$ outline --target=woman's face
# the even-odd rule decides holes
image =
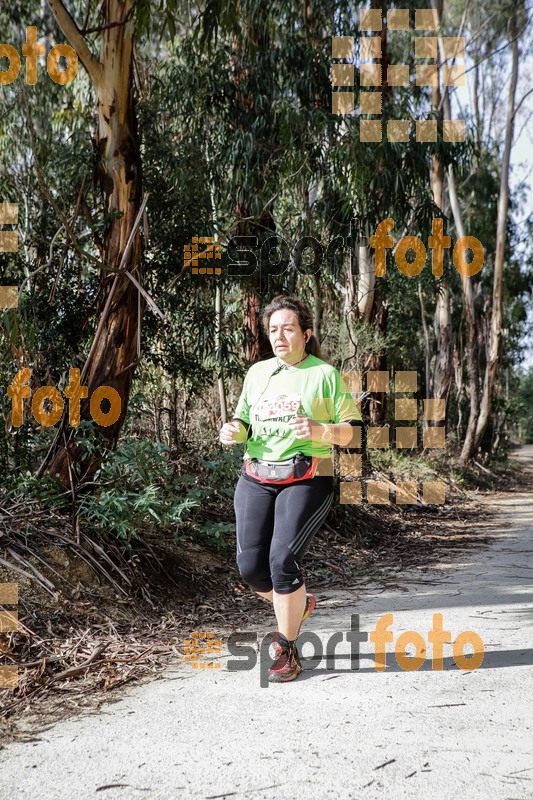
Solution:
[[[294,311],[287,309],[281,309],[276,311],[271,315],[269,325],[269,338],[274,354],[279,358],[289,364],[297,362],[305,357],[305,347],[306,341],[305,336],[300,327],[297,316]],[[312,329],[309,329],[305,332],[309,337],[312,333]]]

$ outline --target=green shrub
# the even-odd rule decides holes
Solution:
[[[90,485],[96,487],[95,491],[85,493],[79,497],[80,520],[98,531],[109,531],[129,548],[133,540],[141,539],[143,534],[159,530],[166,530],[183,522],[188,512],[199,504],[198,498],[189,496],[181,497],[183,485],[173,471],[168,459],[168,447],[158,443],[129,439],[121,441],[117,449],[105,453]]]

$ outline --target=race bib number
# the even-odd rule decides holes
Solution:
[[[275,398],[266,399],[261,402],[255,410],[255,418],[258,420],[285,420],[295,416],[300,406],[301,399],[301,395],[296,393],[279,395]]]

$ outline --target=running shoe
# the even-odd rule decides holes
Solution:
[[[304,611],[297,634],[296,638],[298,638],[303,623],[314,611],[316,604],[315,596],[307,592],[306,597],[306,605]],[[278,641],[279,631],[276,631],[273,638],[272,644],[274,648],[276,655],[279,655],[281,652],[281,646]]]
[[[296,679],[302,671],[302,666],[296,645],[289,645],[281,649],[279,654],[269,670],[268,678],[269,682],[287,682]]]

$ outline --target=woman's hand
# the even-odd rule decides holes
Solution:
[[[310,418],[296,414],[295,417],[287,422],[288,426],[292,429],[295,438],[300,439],[307,439],[311,440],[318,435],[318,431],[324,427]]]
[[[219,432],[219,438],[221,443],[225,445],[234,445],[234,444],[243,443],[234,437],[245,429],[241,422],[234,420],[224,424]]]

